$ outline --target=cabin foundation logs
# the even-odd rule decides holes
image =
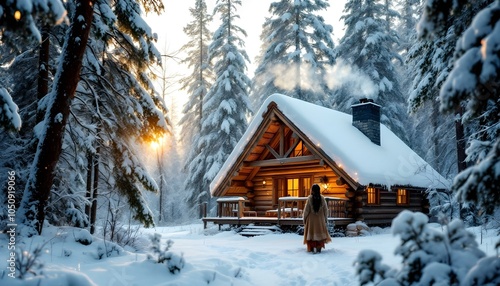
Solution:
[[[346,191],[345,195],[349,200],[346,204],[347,217],[358,219],[357,206],[358,205],[357,200],[358,196],[356,191],[355,191],[351,188],[350,188]]]
[[[350,189],[348,189],[345,194],[345,196],[350,199],[349,200],[347,209],[348,211],[356,221],[362,221],[364,220],[363,213],[363,208],[364,204],[363,200],[364,190],[357,190],[357,191]]]

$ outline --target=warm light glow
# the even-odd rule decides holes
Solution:
[[[266,185],[266,181],[264,179],[262,182],[263,185]]]
[[[487,56],[487,41],[484,39],[482,39],[481,42],[481,46],[480,50],[482,58],[485,59]]]
[[[324,182],[323,187],[326,191],[328,189],[328,185],[329,184],[325,183]]]
[[[367,195],[367,203],[370,204],[377,204],[377,194],[375,188],[371,187],[369,187],[366,189]]]
[[[157,150],[161,148],[164,144],[166,140],[167,135],[165,134],[161,136],[152,141],[149,142],[150,147],[154,150]]]
[[[21,12],[17,10],[16,12],[15,10],[14,16],[15,20],[19,21],[21,18]]]
[[[400,204],[408,204],[409,200],[408,199],[408,194],[406,189],[398,189],[397,192],[397,203]]]

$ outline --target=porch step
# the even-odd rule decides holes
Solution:
[[[240,235],[249,237],[253,236],[257,236],[264,235],[276,232],[281,232],[281,230],[278,226],[274,225],[267,226],[255,225],[251,224],[242,227],[240,232],[239,233]]]

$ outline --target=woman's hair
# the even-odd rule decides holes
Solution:
[[[321,199],[320,189],[319,185],[315,184],[313,186],[312,184],[311,191],[313,207],[314,212],[317,213],[319,210],[320,209],[322,200]]]

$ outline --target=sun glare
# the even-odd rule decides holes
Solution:
[[[156,140],[153,140],[149,142],[149,146],[154,150],[159,150],[164,144],[166,140],[167,135],[165,134],[162,135],[156,138]]]

